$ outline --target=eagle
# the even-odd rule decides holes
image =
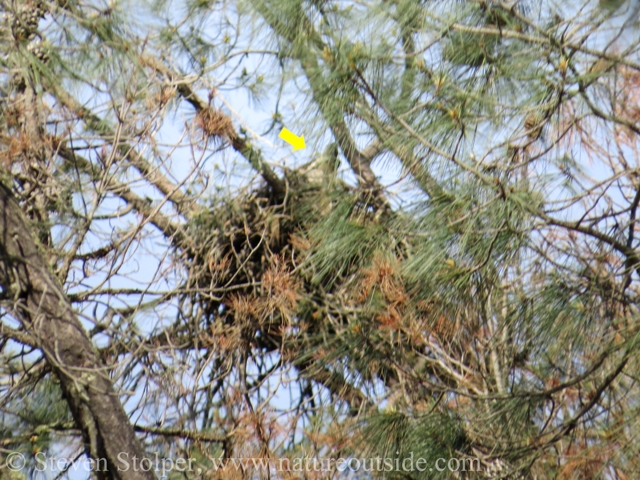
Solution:
[[[316,184],[325,184],[331,182],[336,178],[340,163],[338,156],[338,145],[334,142],[327,146],[322,154],[318,157],[297,169],[297,173],[305,177],[309,183]]]

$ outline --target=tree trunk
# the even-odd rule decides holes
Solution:
[[[93,468],[105,470],[105,461],[108,471],[93,471],[97,479],[135,480],[147,480],[156,479],[153,471],[144,472],[139,468],[144,452],[125,411],[108,376],[108,370],[101,363],[88,336],[84,330],[61,286],[48,267],[34,240],[28,223],[12,193],[6,186],[0,183],[0,285],[5,306],[23,323],[26,330],[33,336],[61,383],[64,394],[77,426],[81,429],[87,454],[94,460]],[[133,457],[138,459],[138,469],[133,469]]]

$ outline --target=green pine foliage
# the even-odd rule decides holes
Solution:
[[[15,390],[11,398],[7,399],[3,408],[1,425],[2,437],[5,441],[4,446],[24,453],[27,459],[31,463],[38,452],[45,452],[57,441],[56,432],[71,428],[72,420],[70,412],[62,393],[59,383],[49,377],[45,377],[34,385]]]
[[[425,413],[415,416],[408,416],[400,412],[388,411],[369,418],[360,433],[365,440],[362,451],[369,459],[383,458],[381,469],[374,461],[374,473],[392,479],[409,478],[424,479],[450,479],[451,471],[439,471],[434,466],[435,460],[455,458],[467,448],[467,442],[460,418],[453,413]],[[434,459],[419,466],[418,459]],[[413,471],[403,471],[411,467],[413,462]]]

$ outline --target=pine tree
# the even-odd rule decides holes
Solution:
[[[77,1],[3,4],[0,148],[7,219],[0,231],[17,230],[0,238],[1,330],[2,446],[23,452],[69,447],[89,457],[108,455],[108,428],[97,436],[83,413],[101,410],[72,383],[72,369],[92,394],[95,379],[119,417],[116,432],[136,432],[142,447],[129,443],[132,450],[195,458],[202,472],[184,472],[187,478],[267,478],[265,470],[214,467],[217,457],[253,457],[273,462],[310,458],[425,458],[426,471],[395,469],[366,473],[375,478],[627,479],[638,476],[637,298],[640,275],[636,223],[640,186],[637,161],[640,110],[637,20],[632,2],[525,2],[434,0],[253,0],[154,2],[151,6]],[[82,344],[83,356],[57,356],[52,326],[62,318],[73,323],[76,335],[63,354]],[[284,124],[306,138],[308,149],[293,154],[277,137]],[[28,245],[34,262],[18,262],[19,245]],[[438,459],[457,460],[444,470],[432,469]],[[104,478],[122,478],[112,463]],[[307,477],[328,478],[328,472],[304,472]]]

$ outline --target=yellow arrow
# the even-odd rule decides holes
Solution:
[[[304,136],[299,137],[287,129],[283,128],[279,135],[279,138],[292,145],[294,151],[306,148],[305,139],[304,141]]]

